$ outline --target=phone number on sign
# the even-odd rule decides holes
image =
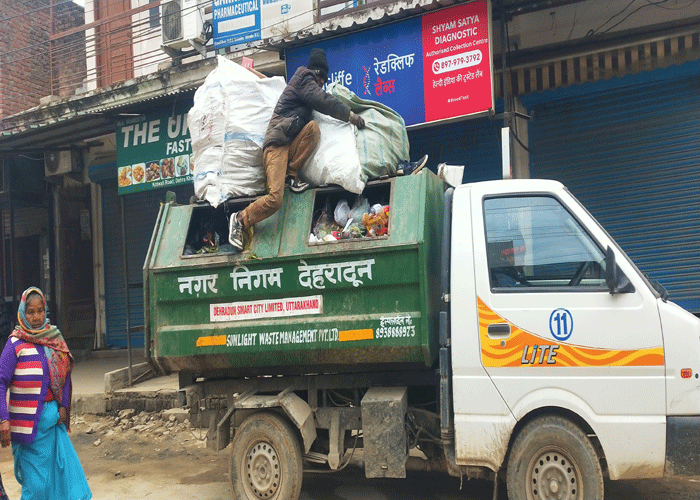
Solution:
[[[410,325],[406,326],[384,327],[377,328],[375,338],[379,339],[384,338],[392,338],[411,337],[415,337],[415,325]]]
[[[482,62],[482,53],[479,49],[472,51],[453,55],[443,58],[435,60],[432,64],[432,69],[434,74],[439,74],[478,65]]]

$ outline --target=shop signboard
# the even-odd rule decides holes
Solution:
[[[127,194],[173,186],[192,182],[191,161],[191,141],[187,123],[187,113],[191,107],[187,102],[178,106],[157,112],[128,118],[119,122],[116,131],[117,172],[118,178],[118,195]]]
[[[283,36],[307,28],[314,23],[313,12],[314,14],[313,0],[214,0],[212,16],[213,22],[213,36],[215,49],[255,42],[264,39],[269,39],[279,35]]]
[[[261,19],[260,0],[214,0],[212,17],[213,23],[214,49],[216,49],[232,45],[256,41],[261,39]]]
[[[364,31],[303,47],[290,49],[286,51],[287,69],[289,78],[298,67],[306,64],[311,48],[323,48],[326,52],[330,68],[329,83],[339,82],[361,98],[381,102],[401,114],[407,126],[445,120],[492,110],[494,105],[492,72],[490,0],[477,0],[414,18],[382,26],[376,29]]]

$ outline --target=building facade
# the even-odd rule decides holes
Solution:
[[[291,74],[314,47],[326,48],[333,71],[364,50],[373,37],[395,55],[407,38],[423,36],[421,25],[427,17],[471,2],[389,1],[338,4],[330,0],[289,3],[307,23],[302,25],[262,16],[259,39],[220,45],[207,33],[213,10],[211,1],[153,2],[146,0],[116,2],[86,1],[83,29],[70,28],[49,38],[53,46],[73,46],[68,37],[83,36],[85,65],[72,70],[60,66],[45,88],[53,98],[5,113],[0,138],[4,175],[16,182],[31,170],[37,185],[21,187],[42,197],[42,214],[3,210],[5,242],[13,241],[13,252],[5,251],[4,267],[15,269],[15,284],[5,290],[6,299],[15,298],[26,282],[35,280],[54,291],[56,312],[66,331],[86,331],[82,346],[101,348],[143,345],[142,268],[156,214],[170,189],[181,203],[188,203],[193,191],[189,182],[138,190],[119,185],[120,154],[126,154],[119,129],[159,120],[165,127],[191,107],[194,92],[215,65],[217,53],[238,61],[252,59],[255,69],[269,76]],[[493,0],[486,3],[489,9],[494,107],[486,112],[447,119],[415,121],[406,114],[412,159],[428,153],[431,170],[441,163],[465,165],[464,182],[512,177],[554,178],[563,181],[611,233],[642,270],[668,287],[672,299],[693,313],[700,314],[700,271],[694,250],[700,246],[700,152],[696,140],[700,134],[698,78],[700,74],[700,5],[677,1],[671,10],[643,2]],[[25,276],[26,244],[21,221],[48,219],[33,252],[42,264]],[[189,35],[166,32],[174,2],[185,20],[197,27]],[[141,163],[173,156],[166,143],[144,153]],[[46,155],[62,151],[57,171],[46,171]],[[66,76],[86,69],[79,85]],[[18,151],[38,160],[28,165]],[[504,151],[508,151],[510,162],[504,167]],[[18,16],[32,12],[28,4]],[[372,73],[370,58],[364,77]]]
[[[0,276],[0,339],[5,339],[16,320],[17,300],[23,289],[30,285],[40,286],[46,291],[53,319],[72,316],[72,327],[68,329],[76,341],[85,338],[89,344],[94,332],[94,305],[91,294],[78,294],[82,284],[60,283],[83,301],[82,312],[73,309],[59,311],[59,307],[68,307],[55,301],[56,275],[53,262],[63,262],[66,272],[61,274],[71,280],[74,262],[85,262],[85,268],[80,274],[88,280],[93,268],[82,256],[91,251],[90,240],[80,233],[81,219],[89,218],[89,203],[85,206],[75,199],[82,196],[73,186],[60,191],[55,184],[47,183],[44,152],[35,143],[24,147],[4,149],[0,156],[2,169],[0,193],[0,209],[2,225],[2,272]],[[0,1],[0,126],[3,131],[13,130],[17,123],[13,117],[29,109],[73,96],[82,87],[86,74],[84,23],[84,9],[71,2],[38,1]],[[59,154],[78,160],[78,151],[71,152],[67,143],[66,150]],[[58,161],[59,151],[50,151],[54,160]],[[62,218],[57,217],[61,209],[67,209]],[[55,241],[64,241],[66,246],[55,245]],[[59,39],[56,33],[69,33]]]

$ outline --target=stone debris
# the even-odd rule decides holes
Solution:
[[[181,442],[190,441],[201,441],[203,446],[206,438],[206,429],[194,428],[191,424],[187,410],[179,409],[175,410],[164,410],[157,412],[150,412],[142,411],[138,413],[132,409],[126,409],[120,411],[116,417],[105,416],[101,417],[93,415],[72,415],[72,425],[81,432],[91,435],[95,435],[98,439],[93,442],[95,447],[99,446],[103,440],[121,434],[127,436],[132,434],[147,438],[151,437],[160,440],[171,440],[176,439]]]
[[[124,409],[119,412],[118,417],[121,420],[128,419],[132,418],[135,414],[136,413],[134,409]]]

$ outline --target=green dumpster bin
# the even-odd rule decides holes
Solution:
[[[437,322],[439,302],[439,274],[444,183],[428,170],[416,175],[371,182],[364,192],[368,199],[381,198],[390,204],[388,235],[309,245],[309,237],[314,219],[327,200],[332,207],[343,197],[352,204],[354,195],[335,188],[319,188],[299,194],[285,193],[283,207],[273,216],[257,225],[248,250],[239,254],[223,253],[184,254],[188,243],[208,227],[225,233],[227,216],[249,203],[236,199],[215,209],[210,206],[163,204],[158,217],[144,267],[147,358],[163,372],[184,371],[204,377],[230,377],[331,372],[335,373],[380,370],[431,369],[437,357]]]

